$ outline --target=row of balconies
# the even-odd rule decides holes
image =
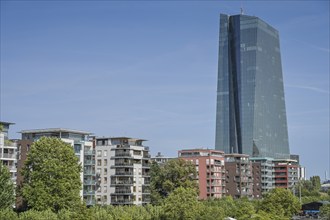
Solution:
[[[16,159],[17,157],[16,153],[0,153],[0,158],[7,159]]]

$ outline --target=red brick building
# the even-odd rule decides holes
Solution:
[[[234,198],[240,198],[245,196],[251,198],[253,197],[253,188],[252,167],[252,163],[249,159],[249,155],[241,154],[226,154],[225,157],[226,180],[226,195],[230,195]]]
[[[224,152],[216,150],[204,149],[190,149],[188,150],[181,150],[178,154],[179,158],[189,161],[196,165],[196,167],[198,178],[197,176],[199,187],[199,199],[216,198],[220,198],[225,195],[225,179],[224,156]]]
[[[275,159],[274,161],[275,167],[275,187],[278,188],[285,188],[289,189],[293,187],[298,181],[298,170],[299,166],[296,160],[288,159],[282,159],[284,160],[279,159]]]

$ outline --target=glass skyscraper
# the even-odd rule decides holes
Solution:
[[[285,104],[279,38],[278,31],[260,19],[254,16],[240,15],[228,16],[221,13],[220,19],[219,56],[217,101],[216,126],[216,139],[215,148],[226,153],[236,153],[247,154],[254,157],[289,158],[289,150],[287,124]]]

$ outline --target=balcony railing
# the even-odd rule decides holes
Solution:
[[[96,201],[94,200],[85,200],[87,206],[95,205],[96,203]]]
[[[118,162],[113,165],[115,166],[129,166],[129,167],[133,166],[133,163],[118,163]]]
[[[95,171],[93,170],[85,170],[84,173],[84,175],[95,175]]]
[[[95,185],[96,181],[94,180],[84,180],[84,185]]]
[[[115,175],[124,175],[122,176],[128,175],[126,176],[134,175],[133,172],[115,172]]]
[[[132,157],[131,153],[127,152],[115,152],[115,157]]]
[[[84,165],[95,165],[95,160],[85,160],[84,163]]]
[[[84,191],[83,194],[86,195],[95,195],[95,191],[91,190],[89,191]]]
[[[5,158],[16,159],[16,154],[14,153],[5,153],[1,154],[0,152],[0,158]]]
[[[132,191],[130,190],[116,189],[115,190],[115,194],[132,194]]]
[[[85,152],[84,150],[84,155],[95,155],[95,150],[86,150]]]
[[[111,181],[111,185],[132,185],[133,183],[133,181]]]

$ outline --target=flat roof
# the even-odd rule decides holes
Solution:
[[[277,162],[299,162],[297,160],[291,159],[275,159],[272,161]]]
[[[139,141],[147,141],[149,140],[135,138],[127,137],[96,137],[96,140],[101,139],[117,139],[124,140],[122,139],[126,140]]]
[[[250,156],[246,154],[232,153],[230,154],[225,154],[225,157],[250,157]]]
[[[0,121],[0,124],[12,125],[16,123],[7,122],[1,121]]]
[[[219,150],[204,148],[193,148],[191,149],[183,149],[178,151],[181,152],[185,151],[189,152],[196,151],[200,151],[213,152],[224,153],[223,151]]]
[[[87,135],[92,134],[92,133],[84,131],[70,129],[60,128],[49,128],[45,129],[37,129],[27,130],[23,130],[17,133],[27,134],[32,133],[42,133],[59,132],[66,132],[71,133],[82,134]]]

